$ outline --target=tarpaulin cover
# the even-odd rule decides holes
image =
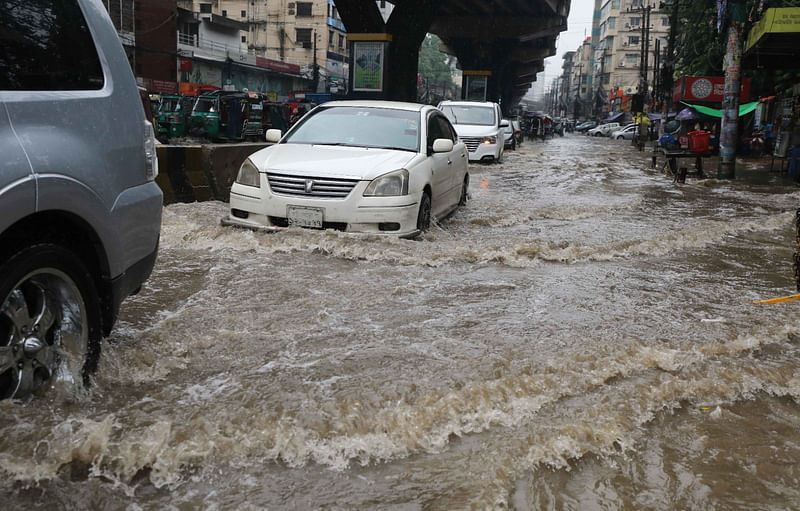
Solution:
[[[679,112],[674,118],[680,121],[696,119],[697,117],[696,113],[690,108],[685,108]]]
[[[703,106],[690,104],[685,102],[681,102],[695,110],[699,113],[706,116],[720,118],[722,117],[722,110]],[[739,106],[739,116],[741,117],[754,111],[760,102],[758,101],[747,103]]]

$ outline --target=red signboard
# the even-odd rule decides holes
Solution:
[[[170,94],[177,94],[178,90],[178,86],[177,82],[158,80],[153,78],[152,82],[152,86],[151,90],[155,93]]]
[[[261,57],[256,56],[256,66],[262,67],[273,70],[297,74],[301,73],[300,72],[300,65],[290,64],[285,62],[269,59]]]
[[[191,72],[193,68],[193,60],[190,58],[181,58],[180,61],[180,71],[185,72]]]
[[[711,77],[687,76],[681,78],[676,82],[673,93],[673,101],[677,102],[682,100],[689,102],[722,102],[724,95],[724,77]],[[743,78],[741,84],[740,101],[745,102],[749,100],[750,90],[750,78]]]

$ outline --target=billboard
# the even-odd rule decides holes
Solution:
[[[686,76],[679,79],[675,84],[673,94],[673,101],[702,102],[716,102],[721,103],[724,98],[724,77],[700,76]],[[740,101],[745,102],[749,100],[750,90],[750,78],[742,78],[741,85]]]

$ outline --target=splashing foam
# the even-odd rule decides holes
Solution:
[[[164,249],[188,249],[202,251],[252,251],[271,254],[314,253],[352,261],[378,261],[396,264],[437,267],[453,263],[482,263],[493,262],[515,267],[528,267],[540,261],[567,263],[614,260],[640,256],[666,256],[679,250],[701,248],[719,241],[726,237],[751,232],[769,232],[785,228],[792,220],[792,213],[782,213],[755,218],[732,221],[707,221],[688,224],[685,230],[653,233],[658,237],[651,239],[635,240],[595,246],[580,246],[568,242],[559,244],[540,240],[528,240],[502,246],[465,246],[464,240],[436,239],[431,244],[389,237],[349,234],[332,231],[318,232],[302,230],[289,230],[272,234],[223,227],[217,224],[199,223],[193,219],[202,215],[187,216],[167,207],[165,214],[162,240]],[[512,215],[494,219],[475,219],[470,222],[481,224],[517,225],[534,219],[532,215]],[[564,211],[563,217],[579,217],[590,210],[578,208]],[[607,207],[633,208],[639,203],[639,199],[623,205]],[[351,243],[355,236],[360,243]]]

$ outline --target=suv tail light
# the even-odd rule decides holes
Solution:
[[[152,124],[146,120],[144,122],[144,148],[146,168],[146,177],[150,180],[154,180],[158,174],[158,162],[156,148],[156,140],[154,130]]]

